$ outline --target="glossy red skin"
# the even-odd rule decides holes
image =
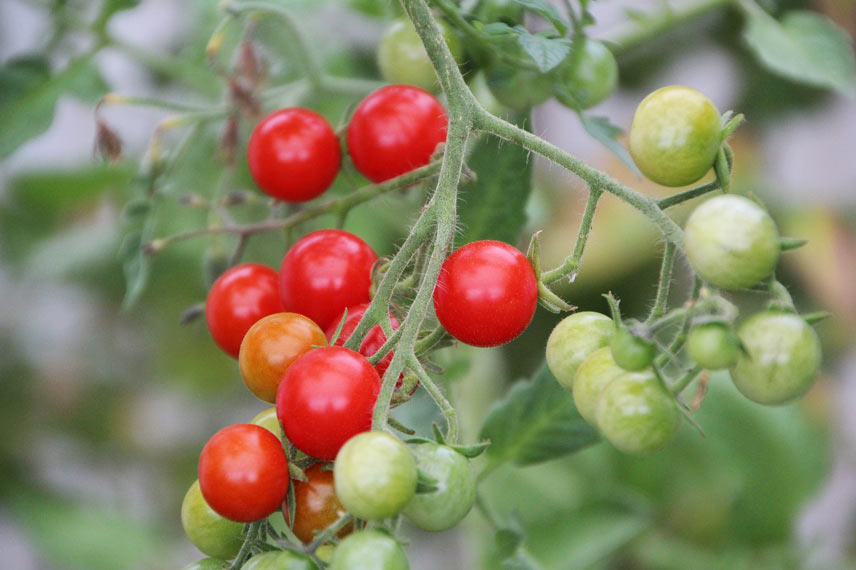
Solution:
[[[241,343],[246,333],[252,325],[264,317],[284,310],[279,291],[279,276],[275,270],[262,264],[246,263],[231,268],[222,274],[215,282],[208,293],[205,310],[207,324],[213,338],[222,350],[233,357],[238,358]]]
[[[334,346],[343,346],[350,337],[368,308],[368,303],[347,308],[348,313],[340,334]],[[368,358],[376,353],[386,341],[387,337],[379,325],[374,325],[365,336],[359,348],[359,353]],[[374,366],[380,378],[385,373],[395,353],[390,352]],[[344,315],[344,312],[331,322],[325,333],[328,342],[332,339]],[[390,312],[389,315],[393,331],[399,327],[399,322]]]
[[[343,230],[327,229],[311,233],[297,241],[284,257],[280,270],[280,292],[285,311],[303,314],[315,322],[324,330],[348,307],[368,302],[370,298],[371,269],[378,257],[370,246],[356,235]]]
[[[336,133],[324,117],[313,111],[301,108],[286,108],[274,112],[262,119],[251,134],[247,149],[248,165],[253,178],[264,192],[277,199],[290,202],[303,202],[313,199],[325,191],[335,180],[341,164],[341,151]]]
[[[350,156],[356,168],[367,178],[376,183],[384,181],[428,164],[438,144],[446,140],[448,121],[445,110],[440,102],[430,93],[414,86],[404,85],[390,85],[381,88],[368,95],[355,110],[347,130],[347,143]]]
[[[292,529],[297,537],[305,543],[309,543],[315,538],[315,534],[336,521],[346,511],[335,494],[334,475],[332,465],[327,469],[321,469],[325,464],[317,463],[304,470],[307,481],[294,480],[295,512],[295,519]],[[353,529],[352,525],[348,525],[337,533],[337,537],[343,537],[351,533]],[[289,507],[287,499],[283,504],[282,509],[283,515],[287,523],[289,522]]]
[[[200,456],[198,467],[200,487],[203,496],[212,509],[225,518],[239,522],[252,522],[266,517],[280,508],[287,492],[289,480],[288,464],[279,439],[268,430],[258,425],[246,424],[235,424],[222,429],[213,436],[205,445]]]
[[[277,415],[282,425],[286,438],[301,451],[317,459],[333,460],[343,444],[354,435],[371,429],[372,412],[380,389],[381,379],[365,357],[354,351],[341,347],[323,347],[311,351],[298,358],[287,370],[278,390],[276,402]]]
[[[469,243],[457,250],[443,263],[434,292],[434,305],[437,316],[442,326],[454,337],[464,343],[481,347],[497,346],[509,342],[523,332],[533,317],[538,298],[537,281],[530,263],[520,251],[513,246],[497,241],[486,240]]]

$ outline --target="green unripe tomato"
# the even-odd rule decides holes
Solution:
[[[718,370],[727,368],[733,365],[736,361],[740,352],[740,342],[732,327],[724,323],[712,322],[694,326],[689,332],[687,340],[687,350],[690,358],[701,367],[708,370]]]
[[[603,436],[619,449],[627,453],[637,455],[649,454],[661,448],[673,439],[681,423],[680,412],[673,396],[664,389],[651,370],[642,372],[626,373],[614,379],[602,390],[596,413],[597,425]]]
[[[385,432],[373,431],[358,434],[347,441],[338,452],[335,462],[334,475],[336,493],[342,505],[358,518],[371,520],[388,518],[400,512],[414,495],[417,483],[417,472],[416,461],[407,446],[399,439]]]
[[[620,328],[611,338],[610,345],[612,356],[616,364],[627,371],[639,371],[648,367],[652,362],[656,353],[656,348],[654,343],[638,336],[633,335],[628,329]]]
[[[478,5],[474,13],[475,18],[484,23],[503,22],[512,26],[522,22],[523,18],[523,5],[513,0],[481,0]]]
[[[276,552],[267,552],[256,555],[251,558],[242,566],[242,570],[318,570],[317,565],[310,559],[301,555],[291,551],[284,550]]]
[[[542,73],[535,70],[522,69],[503,64],[496,64],[487,71],[486,80],[488,87],[496,100],[506,107],[516,111],[526,111],[543,103],[552,97],[552,87],[553,81],[551,75]]]
[[[203,498],[198,479],[189,488],[183,500],[181,510],[181,521],[185,532],[189,539],[200,551],[209,556],[224,559],[232,559],[237,555],[243,543],[243,524],[226,519],[214,511]]]
[[[615,324],[609,317],[597,312],[586,311],[572,314],[560,321],[552,331],[546,345],[546,358],[548,367],[565,390],[572,391],[578,369],[584,360],[597,349],[608,345],[615,331]]]
[[[403,549],[395,539],[385,533],[378,530],[364,530],[353,534],[341,541],[334,551],[330,570],[409,570],[409,564]]]
[[[282,441],[283,436],[282,429],[277,416],[275,407],[271,407],[259,413],[252,419],[250,423],[261,426],[270,431]]]
[[[692,88],[680,86],[672,86],[659,89],[650,94],[639,104],[632,122],[629,138],[630,152],[636,164],[645,176],[659,184],[672,187],[688,185],[700,179],[712,167],[721,144],[721,132],[720,115],[713,103],[702,93]]]
[[[768,213],[753,201],[741,196],[728,194],[717,196],[699,205],[690,215],[685,226],[685,250],[691,265],[701,278],[714,286],[726,289],[741,289],[755,285],[771,274],[777,263],[780,251],[780,241],[776,225]]]
[[[821,365],[821,345],[814,328],[798,315],[794,314],[765,311],[753,315],[740,326],[738,335],[746,352],[739,355],[736,364],[731,371],[733,381],[738,390],[748,399],[761,404],[774,405],[787,403],[805,394],[813,384]]]
[[[614,92],[618,82],[618,65],[611,51],[603,43],[586,38],[582,43],[576,42],[569,55],[556,71],[556,81],[554,85],[554,92],[558,101],[571,108],[589,109],[607,98]]]
[[[579,367],[573,387],[573,396],[575,405],[581,416],[592,425],[597,427],[596,413],[602,390],[612,381],[627,372],[615,363],[610,347],[604,346],[591,353],[582,363]]]
[[[384,79],[390,83],[413,85],[428,90],[436,90],[439,86],[436,75],[428,55],[412,23],[406,18],[394,20],[384,33],[378,46],[377,56],[379,68]],[[462,56],[462,48],[460,40],[451,28],[443,20],[439,21],[446,42],[454,58],[459,61]]]
[[[455,526],[467,515],[475,501],[475,477],[467,458],[452,448],[433,443],[421,443],[410,446],[417,463],[417,467],[435,479],[437,489],[429,493],[415,494],[403,511],[404,516],[417,527],[429,531],[440,531],[449,529]]]
[[[192,563],[184,567],[183,570],[227,570],[231,564],[225,561],[213,558],[206,558]]]

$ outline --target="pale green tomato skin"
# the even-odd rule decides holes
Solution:
[[[318,570],[317,565],[309,559],[293,552],[287,551],[282,551],[278,552],[268,552],[256,555],[249,559],[249,561],[242,566],[242,570]]]
[[[555,95],[560,102],[569,107],[587,109],[596,105],[606,99],[615,91],[618,81],[618,65],[611,51],[603,43],[586,38],[579,48],[575,45],[566,61],[557,69],[557,82],[555,86]]]
[[[546,346],[546,358],[548,366],[555,377],[563,388],[568,391],[572,391],[578,369],[584,360],[597,349],[608,345],[615,331],[615,324],[609,317],[597,312],[586,311],[572,314],[558,323],[551,333]]]
[[[651,370],[641,372],[627,373],[612,380],[602,391],[596,414],[597,424],[603,436],[619,449],[632,455],[643,455],[653,453],[664,446],[673,439],[681,423],[680,412],[673,396],[664,389]]]
[[[385,80],[391,83],[413,85],[431,91],[436,91],[439,86],[436,75],[428,55],[412,23],[407,18],[395,20],[386,30],[379,43],[377,55],[378,65]],[[461,58],[462,51],[461,42],[448,25],[440,21],[441,28],[449,49],[456,60]]]
[[[611,349],[607,346],[598,349],[592,353],[583,361],[578,370],[573,388],[573,396],[575,405],[581,416],[592,425],[597,427],[597,409],[603,389],[613,380],[627,373],[626,371],[617,365],[612,356]]]
[[[277,416],[275,406],[261,412],[254,417],[250,423],[261,426],[274,434],[282,441],[283,435],[282,429]]]
[[[631,125],[629,142],[630,152],[636,164],[645,176],[659,184],[672,187],[683,186],[696,182],[712,167],[721,143],[720,115],[713,103],[702,93],[692,88],[680,86],[669,86],[657,90],[648,95],[638,106]]]
[[[729,194],[715,197],[699,205],[688,218],[685,227],[685,250],[691,265],[698,275],[713,286],[725,289],[741,289],[753,286],[769,276],[777,264],[780,251],[780,239],[775,223],[766,211],[748,198]]]
[[[237,555],[243,543],[243,524],[226,519],[214,511],[207,503],[202,495],[198,480],[189,488],[183,500],[181,510],[181,519],[184,530],[189,539],[200,551],[209,556],[222,559],[232,559]]]
[[[410,446],[418,468],[436,479],[437,490],[429,493],[415,494],[403,511],[404,516],[417,527],[427,531],[443,531],[455,526],[470,512],[475,500],[475,477],[467,458],[453,449],[433,443],[421,443]]]
[[[740,351],[738,337],[731,327],[723,323],[709,323],[695,326],[690,331],[687,338],[687,351],[690,358],[701,367],[708,370],[719,370],[728,368],[736,362]]]
[[[227,562],[213,558],[207,558],[192,563],[184,567],[183,570],[226,570],[231,565]]]
[[[818,373],[822,358],[820,341],[812,326],[798,315],[765,311],[752,316],[739,327],[738,335],[747,353],[741,353],[731,373],[734,384],[745,397],[759,404],[772,405],[785,404],[802,396],[811,388]]]
[[[378,530],[364,530],[353,534],[341,541],[334,551],[330,570],[409,570],[409,563],[403,549],[395,539]]]
[[[613,358],[616,364],[625,370],[630,371],[640,371],[646,369],[652,362],[656,353],[656,348],[653,342],[634,335],[626,329],[623,328],[615,332],[610,342],[610,346]]]
[[[489,69],[486,75],[486,82],[489,89],[496,100],[507,108],[517,111],[526,111],[542,104],[552,97],[552,76],[535,70],[521,69],[501,64],[496,64]]]
[[[400,512],[414,495],[417,482],[417,471],[416,462],[411,452],[401,440],[385,432],[373,431],[359,434],[353,437],[344,444],[337,455],[334,468],[334,477],[336,493],[343,506],[358,518],[373,520],[388,518]]]

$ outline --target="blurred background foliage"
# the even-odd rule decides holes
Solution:
[[[243,388],[235,362],[217,350],[200,319],[181,326],[182,313],[201,302],[234,243],[227,238],[186,241],[152,258],[147,288],[125,312],[122,243],[140,216],[125,205],[146,191],[146,149],[155,126],[170,113],[108,105],[98,117],[125,142],[123,156],[110,163],[90,158],[96,135],[93,106],[107,91],[213,105],[223,98],[223,80],[206,60],[206,43],[219,18],[214,1],[8,0],[0,6],[0,325],[0,551],[11,569],[170,569],[200,557],[180,531],[180,499],[195,476],[197,454],[208,437],[225,424],[248,420],[264,408]],[[856,473],[851,465],[856,433],[846,420],[856,379],[853,340],[856,327],[856,248],[854,210],[856,108],[852,98],[796,84],[766,71],[748,55],[737,14],[722,10],[667,32],[620,57],[621,91],[597,111],[625,128],[640,97],[664,83],[687,83],[707,91],[722,110],[733,107],[749,117],[735,138],[735,186],[764,196],[786,234],[810,239],[809,246],[785,256],[782,278],[805,311],[828,309],[835,316],[818,327],[825,347],[825,375],[803,402],[782,408],[762,408],[738,397],[727,377],[715,376],[696,418],[706,438],[686,424],[678,441],[648,459],[628,457],[603,444],[535,467],[502,467],[484,480],[486,500],[514,532],[498,540],[476,512],[455,531],[432,537],[410,530],[413,568],[499,568],[500,555],[524,535],[528,551],[544,568],[707,569],[856,568],[854,483],[836,488],[837,472]],[[581,309],[607,311],[601,293],[613,290],[630,316],[645,311],[655,289],[660,241],[654,228],[632,209],[606,197],[598,210],[580,278],[561,293]],[[545,339],[559,317],[541,310],[523,337],[501,349],[452,348],[438,356],[471,441],[492,403],[542,364]],[[296,13],[326,70],[337,76],[379,78],[373,54],[380,32],[398,7],[382,0],[353,0],[295,6]],[[210,197],[220,182],[223,117],[165,134],[163,152],[176,152],[152,238],[210,223],[207,209],[181,206],[178,198],[189,193]],[[578,181],[534,160],[536,184],[525,208],[527,222],[520,248],[535,229],[543,229],[545,267],[560,262],[573,243],[585,198]],[[535,111],[533,129],[634,187],[661,197],[664,189],[638,179],[622,163],[584,135],[574,115],[552,102]],[[362,236],[382,255],[391,255],[423,200],[419,189],[357,207],[344,226]],[[258,21],[254,37],[271,86],[295,79],[298,66],[273,21]],[[853,1],[769,1],[763,3],[775,15],[794,8],[820,10],[854,34],[856,6]],[[243,258],[277,266],[292,236],[275,234],[253,240]],[[596,34],[625,19],[623,9],[655,9],[660,3],[596,2]],[[340,125],[358,96],[332,96],[303,102]],[[407,422],[429,426],[433,408],[419,395],[399,412]],[[231,187],[253,188],[239,152]],[[232,210],[238,219],[258,219],[260,204],[248,203]],[[336,223],[331,215],[301,227],[300,234]],[[352,183],[341,176],[332,193],[347,193]],[[264,102],[268,111],[288,100],[287,94]],[[244,142],[252,125],[242,124],[237,139]],[[479,198],[462,193],[462,209]],[[738,297],[738,303],[751,307],[758,299]]]

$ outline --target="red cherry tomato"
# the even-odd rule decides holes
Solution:
[[[290,202],[302,202],[313,199],[325,191],[335,181],[341,162],[341,153],[338,139],[333,129],[324,117],[308,109],[295,108],[277,110],[260,121],[252,133],[247,146],[247,160],[252,177],[264,192],[277,199]]]
[[[321,469],[325,464],[317,463],[304,470],[307,481],[293,480],[294,496],[295,518],[292,528],[295,534],[302,542],[309,543],[314,539],[316,533],[324,529],[338,519],[346,511],[336,496],[334,481],[334,472],[331,464],[329,469]],[[353,526],[349,524],[336,534],[341,538],[352,532]],[[289,523],[289,505],[287,499],[282,508],[284,519]]]
[[[534,314],[538,296],[537,281],[531,265],[525,256],[513,246],[497,241],[485,240],[470,243],[456,250],[443,264],[434,292],[434,304],[437,317],[444,328],[455,338],[467,344],[483,347],[497,346],[510,341],[519,335],[528,325]]]
[[[343,346],[350,337],[368,308],[368,303],[348,308],[346,318],[335,346]],[[376,353],[386,341],[387,337],[379,325],[375,325],[369,331],[364,338],[359,348],[359,353],[368,358]],[[393,352],[390,352],[374,366],[378,374],[382,377],[393,357]],[[328,341],[332,339],[344,315],[344,311],[339,317],[332,321],[325,333]],[[399,327],[399,321],[389,312],[393,331]]]
[[[211,508],[225,518],[238,522],[252,522],[266,517],[279,509],[287,493],[289,478],[288,464],[279,439],[265,428],[250,424],[236,424],[222,429],[213,436],[205,445],[200,456],[198,468],[200,487],[204,498]]]
[[[316,322],[322,329],[326,329],[337,316],[341,315],[345,308],[370,301],[371,269],[378,257],[370,246],[356,235],[342,230],[327,229],[311,233],[297,241],[284,257],[280,271],[280,292],[286,311],[302,314]]]
[[[368,95],[356,109],[348,126],[347,137],[348,150],[355,167],[367,178],[376,183],[384,181],[428,164],[437,145],[446,140],[448,121],[445,110],[435,97],[422,89],[407,85],[389,85],[381,88]]]
[[[373,410],[380,388],[380,377],[365,357],[354,351],[341,347],[322,347],[306,353],[291,364],[279,386],[276,402],[277,414],[287,439],[301,451],[318,459],[329,460],[334,459],[340,447],[353,435],[370,430]]]
[[[208,294],[205,310],[207,323],[213,338],[220,348],[233,357],[238,358],[241,343],[246,333],[253,324],[265,316],[283,311],[283,307],[278,288],[278,274],[272,269],[261,264],[247,263],[233,267],[225,272],[215,281]]]

